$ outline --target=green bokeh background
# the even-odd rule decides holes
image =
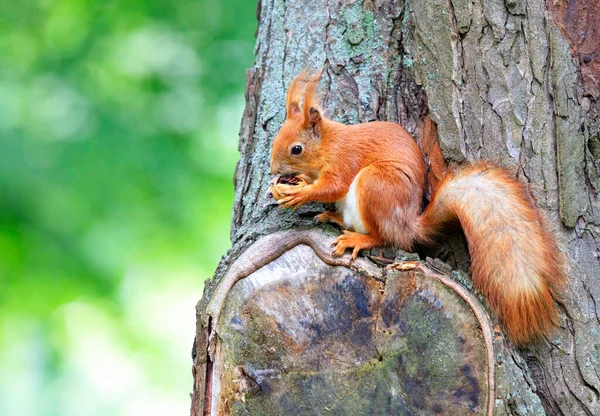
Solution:
[[[229,227],[233,194],[232,176],[237,157],[237,135],[244,104],[244,69],[253,65],[256,2],[248,0],[211,1],[207,0],[150,1],[28,0],[23,2],[0,0],[0,415],[165,415],[188,414],[192,383],[190,354],[194,332],[195,305],[201,296],[204,284],[229,246]]]

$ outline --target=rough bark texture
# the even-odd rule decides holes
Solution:
[[[445,158],[450,164],[482,158],[504,165],[529,184],[529,188],[554,225],[559,241],[565,252],[569,282],[562,306],[561,325],[553,337],[528,349],[516,351],[499,337],[494,344],[496,355],[496,414],[544,414],[587,415],[600,414],[600,281],[600,103],[598,99],[598,80],[600,9],[598,2],[525,0],[426,0],[304,1],[260,0],[257,14],[259,21],[256,50],[256,65],[247,72],[247,104],[240,135],[241,158],[236,173],[236,193],[232,226],[233,249],[224,259],[198,306],[199,321],[195,347],[193,415],[200,415],[204,405],[207,368],[215,364],[205,350],[218,335],[206,309],[224,273],[256,239],[280,230],[309,226],[320,207],[310,204],[293,213],[282,210],[265,197],[269,180],[270,145],[285,116],[285,88],[300,69],[326,67],[321,87],[325,112],[330,118],[349,123],[382,120],[397,121],[419,138],[424,116],[428,113],[437,124],[439,140]],[[436,253],[454,266],[466,269],[468,262],[464,242],[458,238]],[[242,287],[235,287],[231,293],[240,295]],[[246,377],[237,369],[239,381]]]

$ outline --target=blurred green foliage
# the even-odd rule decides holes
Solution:
[[[208,0],[151,1],[27,0],[23,2],[0,0],[0,415],[175,414],[187,410],[192,383],[190,351],[194,332],[194,305],[201,295],[204,278],[210,277],[221,255],[227,250],[233,190],[232,176],[237,155],[237,132],[243,108],[244,68],[252,66],[256,2],[239,0],[216,2]]]

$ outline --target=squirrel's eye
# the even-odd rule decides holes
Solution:
[[[296,146],[292,147],[291,152],[292,155],[298,155],[302,153],[302,146],[298,145],[294,145]]]

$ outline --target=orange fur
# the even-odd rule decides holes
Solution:
[[[547,333],[556,324],[557,310],[555,301],[561,288],[565,283],[560,254],[540,210],[536,208],[528,196],[525,187],[503,169],[483,163],[479,163],[446,175],[434,194],[431,202],[418,221],[423,241],[432,240],[447,221],[459,220],[468,241],[471,258],[471,269],[474,286],[482,293],[503,322],[510,338],[519,345]]]
[[[516,344],[523,344],[547,333],[556,322],[557,310],[555,302],[558,292],[565,281],[557,247],[546,227],[542,213],[530,200],[523,185],[502,169],[481,163],[445,175],[435,190],[431,202],[423,214],[419,215],[425,184],[426,168],[421,151],[409,133],[396,123],[374,122],[355,125],[344,125],[324,118],[314,98],[320,74],[308,78],[303,74],[304,105],[301,110],[290,112],[290,103],[300,103],[298,76],[288,91],[288,117],[273,142],[271,168],[273,175],[306,175],[312,183],[302,187],[281,185],[278,203],[283,207],[295,208],[309,201],[335,202],[340,215],[329,213],[318,216],[320,220],[334,220],[357,232],[344,232],[335,242],[334,254],[340,255],[349,248],[355,258],[359,250],[389,243],[410,251],[415,243],[432,243],[447,223],[460,221],[468,240],[474,285],[485,297],[504,324],[508,335]]]
[[[428,166],[427,177],[427,182],[429,187],[427,197],[430,197],[432,192],[436,189],[448,168],[443,156],[437,136],[437,126],[431,119],[429,115],[427,115],[424,120],[423,133],[417,142],[424,156]]]
[[[291,118],[295,116],[300,113],[300,105],[304,95],[305,89],[306,80],[308,76],[308,71],[303,71],[293,80],[287,92],[286,105],[287,117]]]

